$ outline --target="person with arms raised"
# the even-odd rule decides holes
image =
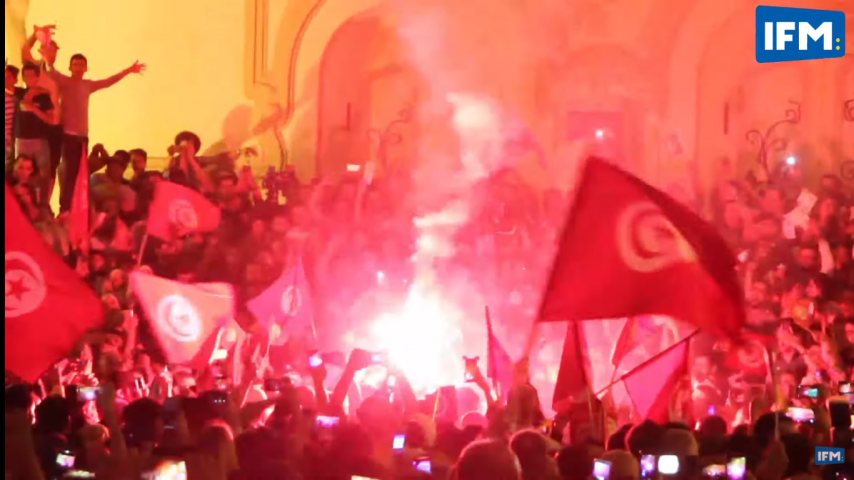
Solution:
[[[62,181],[60,196],[60,211],[65,212],[70,209],[77,177],[84,151],[88,148],[89,124],[89,102],[92,94],[112,86],[131,74],[141,74],[145,69],[145,65],[138,62],[117,74],[102,80],[90,80],[84,78],[88,70],[88,60],[83,54],[73,54],[70,61],[70,76],[57,71],[53,65],[47,65],[46,70],[49,77],[57,83],[61,106],[61,122],[63,127],[62,160],[66,165],[65,175]],[[49,32],[53,27],[46,27]]]

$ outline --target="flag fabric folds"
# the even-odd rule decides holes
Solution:
[[[136,272],[131,275],[132,287],[135,295],[145,312],[153,332],[169,362],[176,364],[188,364],[200,368],[209,362],[216,345],[216,333],[234,317],[234,295],[231,285],[218,284],[189,285],[142,273]]]
[[[5,186],[5,269],[6,286],[5,309],[5,369],[12,372],[25,381],[33,382],[52,365],[70,354],[81,337],[86,331],[101,324],[104,314],[100,299],[49,247],[24,215],[8,185]]]
[[[280,346],[287,342],[290,335],[314,337],[314,314],[312,297],[301,259],[292,267],[284,272],[280,278],[261,294],[247,303],[247,307],[253,314],[261,325],[270,331],[270,344],[276,346]]]
[[[538,318],[540,322],[569,321],[553,404],[558,408],[592,390],[594,370],[599,373],[597,385],[602,388],[602,370],[610,370],[606,376],[628,395],[640,415],[650,418],[662,416],[662,403],[675,391],[678,379],[685,372],[689,338],[699,329],[717,335],[737,337],[745,324],[743,292],[735,270],[737,259],[713,227],[671,197],[603,160],[591,158],[586,163],[566,222]],[[660,334],[642,330],[636,318],[651,315],[671,318],[666,324],[683,325],[682,329],[661,328]],[[619,334],[603,335],[587,338],[601,324],[614,321],[606,319],[627,319]],[[611,341],[610,362],[587,346]],[[649,335],[661,337],[662,348],[650,348]],[[637,365],[636,357],[648,353],[646,362]],[[634,364],[628,365],[627,358],[631,354]]]
[[[602,160],[592,158],[587,161],[565,226],[541,308],[539,320],[543,322],[623,318],[647,314],[668,316],[718,335],[737,336],[744,325],[743,293],[735,269],[738,260],[713,227],[680,203],[637,178]]]
[[[162,181],[156,185],[148,221],[148,234],[165,241],[170,241],[188,234],[210,232],[218,228],[221,220],[221,210],[205,198],[202,194],[186,187],[174,183]]]
[[[611,356],[611,364],[615,369],[619,369],[627,355],[637,347],[639,340],[639,333],[638,322],[636,317],[627,319],[615,344]]]
[[[494,332],[489,309],[487,307],[486,312],[487,334],[487,377],[491,379],[494,383],[498,385],[503,399],[507,399],[510,390],[513,385],[515,366],[512,359],[496,336]]]
[[[623,377],[622,381],[630,398],[637,412],[641,417],[664,424],[670,421],[671,402],[679,388],[680,381],[688,375],[688,365],[689,343],[687,339],[677,343],[669,349],[662,352]]]

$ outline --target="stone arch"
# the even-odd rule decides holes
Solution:
[[[700,76],[700,64],[708,46],[717,40],[717,34],[731,18],[751,12],[758,3],[752,0],[699,0],[683,21],[675,38],[674,45],[670,58],[668,74],[669,97],[666,123],[673,130],[678,132],[688,152],[696,152],[697,146],[696,140],[697,110],[697,88]],[[844,0],[779,0],[778,6],[800,7],[836,9],[843,8]]]
[[[320,70],[324,53],[329,43],[338,29],[352,18],[379,8],[384,0],[315,0],[306,8],[301,9],[302,18],[296,34],[290,28],[293,45],[288,58],[278,60],[280,67],[274,74],[284,79],[287,104],[290,108],[290,119],[285,135],[290,146],[298,150],[297,155],[310,165],[302,165],[299,169],[302,176],[310,177],[316,173],[319,110],[315,104],[320,92]],[[280,38],[278,44],[288,44],[288,38]],[[286,19],[282,22],[292,21]]]

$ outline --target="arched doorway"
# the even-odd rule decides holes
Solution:
[[[734,160],[737,171],[744,173],[749,170],[758,168],[760,145],[759,137],[752,133],[748,139],[748,132],[755,131],[764,134],[770,126],[797,112],[811,100],[809,92],[811,73],[809,64],[803,62],[766,65],[757,65],[753,48],[745,48],[755,43],[755,19],[752,9],[744,9],[732,17],[712,35],[699,65],[697,92],[697,154],[707,185],[715,177],[720,159],[724,156]],[[773,146],[768,160],[772,163],[805,146],[808,136],[802,125],[794,123],[782,123],[765,143]]]
[[[318,134],[317,153],[319,174],[341,172],[354,165],[363,165],[369,161],[377,162],[380,168],[392,168],[413,161],[418,129],[413,115],[426,87],[414,68],[404,61],[405,51],[396,31],[379,9],[363,13],[349,20],[336,31],[325,50],[320,66],[320,86],[318,94]]]

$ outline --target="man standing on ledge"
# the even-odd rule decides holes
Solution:
[[[81,163],[83,152],[88,150],[89,122],[89,103],[91,95],[96,92],[113,86],[130,74],[142,74],[145,70],[145,65],[137,62],[122,72],[102,80],[83,79],[88,70],[88,60],[81,54],[74,54],[70,61],[70,77],[58,72],[53,65],[48,65],[47,73],[56,83],[59,91],[61,110],[61,123],[63,128],[62,161],[65,165],[65,173],[60,186],[60,212],[70,211],[76,181]],[[54,26],[40,28],[48,32],[53,32]]]

